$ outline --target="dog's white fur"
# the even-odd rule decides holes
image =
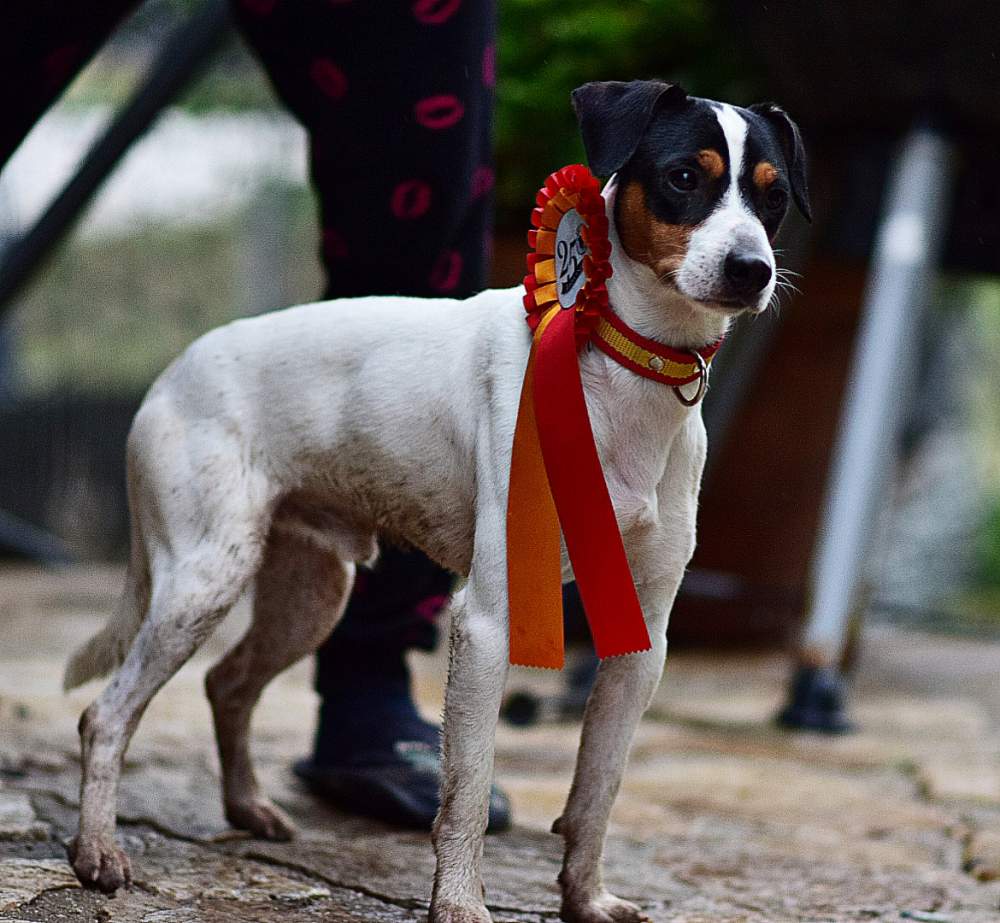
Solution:
[[[207,683],[219,740],[227,817],[264,837],[288,836],[291,826],[256,786],[248,749],[248,727],[254,702],[271,677],[319,645],[342,613],[357,562],[373,556],[377,530],[407,540],[469,580],[452,605],[452,652],[443,729],[444,791],[433,839],[438,860],[431,911],[433,923],[488,923],[479,865],[493,765],[495,727],[507,670],[505,527],[507,479],[518,398],[530,343],[519,288],[482,293],[465,301],[378,297],[309,305],[232,323],[199,339],[155,383],[136,418],[127,449],[134,544],[122,605],[105,630],[75,656],[66,672],[72,686],[122,663],[113,680],[81,717],[83,764],[80,831],[72,851],[77,875],[110,891],[128,879],[128,860],[114,842],[115,802],[120,760],[148,701],[199,645],[252,579],[256,577],[255,620],[243,641],[209,675]],[[603,889],[600,866],[604,834],[635,728],[658,683],[664,663],[668,614],[694,545],[697,495],[705,454],[705,432],[698,408],[684,408],[667,387],[635,375],[596,350],[583,350],[580,368],[593,431],[653,644],[651,651],[603,661],[586,712],[579,759],[568,804],[554,828],[567,842],[561,880],[563,919],[588,923],[640,920],[639,910]],[[616,312],[638,332],[678,347],[699,347],[723,335],[729,316],[716,306],[695,303],[623,253],[612,220],[613,272],[607,287]],[[721,272],[719,240],[749,216],[737,197],[726,197],[708,223],[711,254],[691,246],[698,273]]]

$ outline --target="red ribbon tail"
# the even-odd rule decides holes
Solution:
[[[651,645],[593,437],[581,380],[574,327],[575,310],[560,310],[551,321],[536,344],[538,352],[534,370],[534,407],[544,464],[563,534],[598,656],[602,658],[650,649]]]

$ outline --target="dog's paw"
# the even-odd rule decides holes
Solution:
[[[295,837],[296,830],[295,825],[282,810],[266,799],[260,798],[247,802],[226,804],[226,818],[233,827],[250,832],[255,837],[275,841],[288,841]]]
[[[68,847],[69,858],[75,873],[84,887],[98,889],[106,893],[112,893],[131,882],[131,866],[127,854],[112,841],[81,839],[77,836]]]
[[[597,897],[586,900],[575,900],[567,897],[563,901],[560,917],[566,923],[648,923],[649,919],[637,906],[627,901],[620,899],[605,891]]]
[[[468,905],[460,905],[433,901],[431,906],[427,923],[492,923],[491,915],[484,904]]]

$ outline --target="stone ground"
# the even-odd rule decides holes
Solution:
[[[652,921],[793,921],[918,920],[969,923],[1000,920],[1000,644],[927,636],[879,627],[868,630],[851,708],[859,732],[834,739],[779,732],[770,720],[782,696],[787,664],[779,656],[673,654],[653,710],[643,725],[614,818],[607,851],[607,877],[612,890],[641,904]],[[119,584],[116,570],[73,570],[57,574],[21,569],[0,571],[0,920],[189,923],[196,921],[327,921],[385,923],[425,920],[433,865],[428,838],[351,818],[318,804],[297,786],[286,766],[307,748],[315,704],[305,663],[273,683],[256,714],[256,750],[266,787],[301,825],[300,839],[287,845],[253,841],[227,830],[220,808],[208,709],[200,690],[204,670],[239,630],[239,614],[151,705],[127,758],[120,801],[121,835],[133,859],[135,884],[114,899],[80,890],[63,856],[76,816],[78,767],[75,722],[97,686],[63,696],[58,689],[65,654],[102,622]],[[487,897],[496,921],[555,921],[560,840],[547,832],[567,792],[578,729],[568,723],[523,730],[500,728],[497,776],[513,797],[519,826],[511,833],[488,838],[485,861]],[[431,716],[440,709],[443,666],[440,656],[416,661],[420,701]],[[511,687],[554,688],[555,677],[525,671],[512,675]]]

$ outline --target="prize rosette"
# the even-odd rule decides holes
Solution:
[[[598,180],[583,165],[570,165],[550,175],[536,196],[536,206],[531,215],[532,228],[528,233],[528,244],[531,251],[527,257],[528,274],[524,278],[525,290],[524,303],[531,329],[535,330],[548,310],[555,305],[575,312],[575,333],[578,346],[582,346],[593,332],[608,301],[605,281],[611,276],[608,222]]]
[[[605,282],[611,275],[608,223],[598,181],[584,165],[571,165],[551,174],[538,194],[531,218],[524,303],[533,340],[523,383],[512,449],[507,518],[507,557],[511,664],[561,669],[564,662],[561,563],[561,540],[565,544],[599,658],[650,649],[650,642],[590,426],[579,370],[579,348],[591,338],[609,304]]]

